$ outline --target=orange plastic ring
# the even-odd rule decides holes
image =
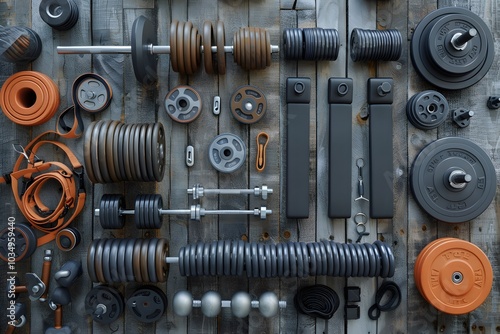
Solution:
[[[493,280],[493,270],[488,258],[480,248],[470,242],[453,238],[443,238],[435,241],[426,246],[417,258],[414,274],[417,287],[424,298],[437,309],[445,313],[456,315],[469,313],[479,307],[486,299],[491,291]]]
[[[23,71],[10,76],[6,81],[0,91],[0,106],[4,114],[12,121],[17,124],[31,126],[42,124],[51,119],[58,109],[60,101],[58,88],[54,82],[46,75],[42,73],[33,71]]]

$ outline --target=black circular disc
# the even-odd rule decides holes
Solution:
[[[29,257],[33,254],[37,247],[37,239],[32,229],[27,225],[21,223],[17,223],[12,227],[5,227],[0,233],[0,258],[4,261],[12,261],[9,257],[9,253],[15,254],[15,262],[19,261],[26,257]]]
[[[416,127],[423,130],[427,130],[436,128],[445,121],[449,111],[449,105],[445,97],[439,92],[431,90],[427,90],[416,94],[410,98],[407,104],[406,109],[408,120]]]
[[[106,286],[101,285],[95,287],[86,295],[85,302],[85,309],[87,314],[91,316],[93,320],[100,323],[109,324],[118,319],[122,313],[124,306],[122,297],[116,289]]]
[[[473,85],[483,78],[493,63],[494,53],[494,41],[490,30],[481,18],[469,10],[457,7],[445,7],[432,12],[422,19],[415,29],[411,41],[410,54],[413,65],[420,76],[432,84],[443,89],[456,90],[466,88]],[[468,46],[463,50],[456,50],[452,47],[448,47],[450,38],[456,33],[464,33],[471,28],[477,29],[477,36],[468,42]]]
[[[133,23],[131,34],[131,41],[132,61],[135,75],[137,80],[146,86],[154,84],[157,80],[157,75],[156,71],[157,67],[157,57],[149,51],[149,46],[157,45],[157,38],[155,29],[151,21],[141,15]]]
[[[446,137],[435,141],[424,147],[413,162],[411,174],[411,189],[418,204],[430,215],[436,219],[446,222],[455,223],[468,221],[477,217],[488,207],[495,195],[496,189],[496,175],[494,167],[488,155],[476,144],[466,138]],[[450,185],[449,176],[451,171],[460,170],[471,176],[471,180],[462,188],[458,189]]]
[[[167,307],[167,299],[165,293],[155,286],[144,286],[134,292],[132,296],[127,301],[126,305],[129,312],[138,320],[145,323],[150,323],[158,321],[163,315]]]

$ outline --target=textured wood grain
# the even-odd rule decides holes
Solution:
[[[85,209],[74,224],[84,236],[81,245],[71,253],[61,253],[52,243],[38,249],[33,257],[17,264],[22,281],[26,272],[40,272],[43,250],[50,247],[55,250],[53,273],[68,259],[81,259],[84,263],[84,275],[71,290],[73,302],[64,308],[64,322],[76,333],[311,333],[495,333],[500,325],[499,304],[499,229],[500,201],[497,196],[483,214],[470,222],[451,224],[436,221],[418,206],[413,198],[408,180],[415,157],[425,145],[438,138],[453,136],[468,138],[479,145],[491,159],[497,173],[497,190],[500,189],[499,113],[486,108],[487,96],[498,95],[500,87],[500,65],[496,60],[484,79],[472,87],[459,91],[443,91],[452,108],[463,107],[476,111],[469,127],[461,130],[449,119],[436,130],[422,131],[407,122],[405,108],[407,99],[422,90],[437,89],[415,73],[408,50],[414,28],[423,17],[438,7],[455,6],[469,9],[483,18],[494,34],[496,54],[500,52],[498,0],[408,0],[378,1],[344,0],[337,1],[285,0],[248,1],[244,0],[185,0],[167,1],[135,0],[77,1],[81,17],[74,28],[66,32],[53,31],[38,16],[39,1],[7,0],[0,2],[0,25],[30,25],[41,35],[44,50],[38,61],[28,65],[0,64],[0,85],[17,70],[32,69],[50,74],[60,90],[61,110],[71,103],[71,84],[83,72],[94,72],[104,76],[112,86],[114,98],[109,109],[97,115],[83,114],[84,123],[102,119],[122,120],[128,123],[159,121],[165,126],[167,140],[166,177],[159,183],[123,182],[103,185],[86,182],[88,196]],[[381,279],[324,277],[259,279],[242,277],[181,277],[176,264],[171,265],[167,284],[156,285],[167,293],[169,306],[164,317],[155,324],[140,324],[126,313],[110,326],[92,323],[84,310],[85,295],[93,286],[86,274],[86,248],[92,239],[108,237],[164,237],[170,241],[170,256],[177,256],[179,248],[189,243],[225,239],[276,242],[330,239],[341,242],[357,238],[352,219],[327,219],[328,130],[327,81],[329,77],[353,77],[355,93],[352,116],[353,138],[352,185],[356,184],[355,158],[364,157],[365,194],[369,192],[368,123],[357,116],[366,115],[366,79],[375,76],[390,76],[394,78],[393,130],[395,211],[391,220],[370,220],[367,226],[370,234],[363,242],[382,239],[391,245],[396,255],[396,273],[392,279],[402,287],[403,301],[396,311],[383,313],[378,321],[369,320],[366,314]],[[227,45],[231,45],[234,31],[243,26],[264,27],[270,32],[272,44],[282,46],[282,30],[291,27],[337,27],[341,41],[339,58],[333,62],[306,62],[284,60],[283,52],[272,55],[272,64],[267,69],[247,72],[234,62],[231,53],[227,54],[227,73],[221,76],[205,74],[203,66],[193,75],[187,76],[172,72],[169,55],[158,55],[158,83],[148,89],[136,81],[130,55],[56,55],[56,45],[129,45],[131,24],[138,15],[145,15],[155,24],[160,45],[169,45],[171,20],[190,20],[201,32],[204,20],[224,20]],[[490,259],[495,277],[492,290],[485,303],[469,315],[452,316],[439,312],[424,300],[416,288],[413,270],[418,253],[433,239],[449,236],[469,240],[479,246]],[[266,201],[250,196],[206,196],[198,202],[207,209],[242,209],[266,206],[274,211],[264,222],[254,217],[206,216],[198,223],[183,215],[164,216],[162,229],[137,231],[130,216],[124,230],[103,230],[92,213],[104,192],[125,194],[128,209],[132,207],[136,194],[157,192],[163,196],[165,208],[186,208],[195,203],[185,192],[197,182],[208,188],[249,188],[266,184],[275,190]],[[302,220],[288,220],[285,215],[286,135],[286,102],[284,92],[286,77],[309,76],[312,81],[310,156],[310,218]],[[256,299],[265,291],[275,291],[289,305],[274,318],[266,319],[253,309],[248,318],[238,319],[226,308],[215,318],[207,318],[196,308],[189,317],[177,317],[171,308],[174,292],[186,289],[198,300],[208,290],[218,290],[226,300],[239,290],[247,291]],[[404,42],[403,56],[396,62],[353,63],[349,56],[349,35],[354,27],[401,30]],[[297,288],[315,283],[328,284],[341,298],[340,308],[329,322],[299,314],[292,303]],[[247,159],[242,169],[230,174],[221,174],[212,167],[208,159],[208,146],[216,135],[225,132],[238,134],[247,146]],[[258,124],[244,125],[236,121],[229,111],[229,100],[235,89],[244,84],[254,85],[265,92],[268,107],[267,114]],[[164,110],[164,96],[180,84],[193,86],[200,94],[204,107],[199,118],[188,125],[173,122]],[[54,128],[55,118],[44,125],[31,128],[14,125],[0,111],[0,173],[8,172],[17,157],[11,149],[11,143],[26,144],[35,134]],[[38,333],[53,324],[53,313],[46,305],[20,297],[28,306],[28,324],[15,333]],[[361,320],[344,321],[344,285],[360,285],[362,293]],[[0,192],[0,229],[10,215],[23,222],[8,186],[2,185]],[[256,134],[265,130],[271,137],[268,147],[266,170],[260,174],[255,170]],[[189,169],[185,163],[186,145],[195,146],[195,165]],[[141,284],[130,283],[115,285],[126,298]],[[221,95],[222,111],[220,117],[212,114],[212,98]],[[81,159],[83,142],[79,139],[67,143]],[[368,211],[368,205],[353,202],[352,214]],[[49,150],[43,158],[64,159],[60,152]],[[5,288],[5,271],[1,265],[0,290]],[[6,323],[0,320],[0,331],[4,332]],[[0,308],[5,309],[5,300],[0,297]],[[52,279],[51,291],[57,286]],[[353,186],[353,198],[358,190]]]

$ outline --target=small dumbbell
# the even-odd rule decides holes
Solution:
[[[228,195],[253,195],[257,197],[261,197],[263,200],[267,200],[268,194],[273,194],[273,189],[269,188],[265,185],[263,185],[260,187],[256,187],[253,189],[205,189],[201,184],[195,184],[191,189],[187,189],[187,193],[192,195],[193,199],[198,199],[206,195],[217,195],[221,194]]]
[[[25,318],[26,311],[26,307],[24,303],[17,303],[13,304],[9,304],[12,305],[7,308],[8,314],[7,313],[8,322],[7,327],[6,334],[10,334],[14,332],[15,328],[19,328],[25,325],[26,321],[26,316]]]
[[[260,312],[263,316],[268,318],[276,315],[280,308],[286,308],[286,301],[279,301],[277,296],[272,292],[266,292],[260,296],[259,300],[252,300],[249,294],[245,292],[238,292],[233,296],[231,300],[222,300],[220,293],[213,291],[209,291],[204,294],[201,300],[194,300],[191,293],[187,291],[179,291],[174,295],[173,304],[173,311],[179,316],[188,316],[191,312],[193,308],[201,308],[202,313],[208,317],[214,317],[218,315],[222,308],[231,308],[232,312],[236,317],[243,318],[248,316],[252,308],[258,308]]]
[[[125,222],[124,215],[135,215],[135,224],[138,229],[146,229],[151,228],[156,229],[161,228],[162,222],[162,215],[189,215],[190,219],[198,221],[205,215],[253,215],[265,220],[268,214],[272,214],[272,210],[269,210],[265,207],[258,208],[251,210],[208,210],[203,208],[199,205],[193,205],[188,209],[162,209],[163,203],[161,195],[157,194],[146,194],[137,196],[135,202],[134,210],[127,210],[123,209],[124,199],[122,195],[116,194],[104,194],[101,199],[99,209],[95,209],[95,215],[98,216],[102,227],[106,229],[112,229],[123,228]]]
[[[69,290],[65,287],[57,287],[52,293],[50,297],[49,303],[49,307],[54,311],[54,326],[48,328],[45,332],[45,334],[54,334],[58,333],[71,334],[71,329],[67,326],[62,326],[62,307],[71,303],[71,296]]]

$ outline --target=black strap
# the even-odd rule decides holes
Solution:
[[[400,305],[401,301],[401,291],[399,286],[394,282],[388,282],[383,283],[377,291],[375,298],[375,304],[369,308],[368,315],[371,320],[376,320],[379,318],[382,311],[386,312],[394,310]],[[389,299],[383,304],[381,304],[382,300],[387,293],[389,293]]]
[[[327,286],[318,284],[300,289],[295,296],[294,299],[295,306],[299,312],[316,318],[331,319],[339,307],[340,302],[337,294],[334,290]]]

